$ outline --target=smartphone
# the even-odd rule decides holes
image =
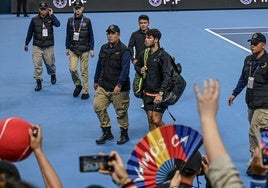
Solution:
[[[113,169],[112,167],[108,165],[108,161],[111,160],[110,156],[108,155],[91,155],[89,156],[80,156],[79,159],[79,164],[80,172],[96,172],[101,169],[102,170],[107,170],[112,171]]]
[[[260,146],[261,158],[261,162],[262,166],[267,166],[268,168],[268,129],[266,129],[260,128]]]

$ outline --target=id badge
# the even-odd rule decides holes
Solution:
[[[253,89],[254,77],[248,77],[248,79],[247,88],[252,89]]]
[[[42,35],[43,37],[47,37],[48,35],[48,29],[43,29],[42,31]]]
[[[78,41],[79,39],[79,33],[78,32],[74,32],[73,39],[74,41]]]

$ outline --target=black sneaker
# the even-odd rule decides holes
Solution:
[[[54,84],[56,83],[56,75],[54,74],[52,75],[51,76],[51,83]]]
[[[81,85],[77,85],[73,93],[73,97],[77,97],[80,93],[82,89],[82,86]]]
[[[87,93],[83,93],[81,97],[82,100],[85,100],[89,98],[89,94]]]

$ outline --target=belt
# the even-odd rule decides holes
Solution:
[[[148,96],[155,97],[157,96],[157,93],[155,94],[143,91],[144,94]]]

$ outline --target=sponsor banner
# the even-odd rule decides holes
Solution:
[[[262,8],[268,8],[268,0],[82,0],[85,6],[85,12],[101,12],[124,11],[148,11],[171,10],[196,10],[219,9],[239,9]],[[53,8],[55,12],[73,12],[72,3],[76,0],[47,0],[48,5]],[[29,13],[34,13],[38,11],[38,6],[40,1],[34,0],[27,0],[27,9]],[[14,13],[16,12],[17,0],[11,0],[11,12]]]

